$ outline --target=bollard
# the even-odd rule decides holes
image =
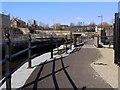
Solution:
[[[65,45],[66,47],[65,50],[67,54],[67,34],[65,37]]]
[[[99,47],[99,34],[97,37],[97,47]]]
[[[53,58],[53,38],[52,34],[50,38],[51,50],[51,58]]]
[[[32,68],[31,59],[31,34],[29,34],[29,38],[28,47],[28,68]]]
[[[6,90],[11,90],[11,69],[10,65],[11,59],[11,45],[10,34],[8,33],[6,34],[5,35],[8,41],[6,44],[5,52],[6,66]]]

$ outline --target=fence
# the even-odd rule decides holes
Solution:
[[[94,37],[94,43],[98,48],[102,47],[113,48],[113,36],[98,36],[100,35]]]
[[[114,57],[114,63],[120,66],[120,13],[115,13],[115,18],[114,31],[114,52],[115,50]]]
[[[61,38],[62,40],[63,38],[63,37],[58,37],[60,38],[54,37],[52,35],[48,38],[32,38],[31,34],[28,35],[29,38],[28,39],[20,40],[11,40],[9,32],[8,34],[5,34],[6,39],[4,43],[1,44],[5,45],[5,60],[1,60],[2,62],[0,63],[5,63],[6,67],[5,65],[5,69],[6,73],[4,77],[0,83],[0,85],[1,87],[3,83],[6,82],[6,89],[9,90],[11,89],[11,75],[26,62],[28,62],[28,68],[31,68],[32,67],[32,63],[31,62],[32,58],[36,57],[37,56],[36,54],[32,55],[31,52],[32,54],[32,49],[39,47],[46,46],[50,46],[51,58],[53,58],[53,52],[56,51],[61,51],[59,50],[52,50],[55,48],[52,46],[60,44],[65,44],[65,47],[67,48],[64,49],[67,54],[67,50],[70,49],[72,49],[72,45],[74,44],[74,46],[78,46],[81,43],[83,43],[88,40],[89,37],[83,36],[78,36],[80,37],[74,36],[71,34],[69,38],[66,34],[65,38],[64,36],[64,43],[58,42],[56,41]],[[12,58],[13,58],[27,51],[28,51],[28,57],[25,61],[21,62],[22,63],[18,65],[15,69],[11,70],[11,62]],[[22,42],[26,42],[28,43],[28,47],[18,52],[17,53],[11,54],[11,44],[14,43],[20,43]],[[32,41],[34,41],[35,40],[49,40],[49,43],[40,45],[32,45]],[[68,49],[68,45],[70,46]],[[63,50],[62,48],[61,50]]]

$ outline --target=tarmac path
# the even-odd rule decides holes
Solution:
[[[25,89],[30,88],[35,90],[39,88],[41,88],[41,90],[44,88],[54,88],[55,90],[68,88],[74,90],[95,90],[113,90],[110,85],[99,76],[90,65],[93,62],[97,60],[101,57],[99,50],[97,50],[95,46],[94,46],[92,41],[87,41],[82,48],[78,48],[72,53],[68,56],[67,57],[56,60],[54,60],[50,62],[42,64],[43,65],[36,66],[36,68],[32,74],[30,76],[23,87]]]

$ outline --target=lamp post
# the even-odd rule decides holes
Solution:
[[[101,18],[101,29],[102,31],[102,26],[103,16],[102,15],[97,17]]]

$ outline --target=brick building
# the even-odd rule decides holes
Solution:
[[[11,27],[15,27],[16,28],[21,27],[25,27],[26,25],[26,24],[23,20],[16,18],[13,17],[11,20]]]

